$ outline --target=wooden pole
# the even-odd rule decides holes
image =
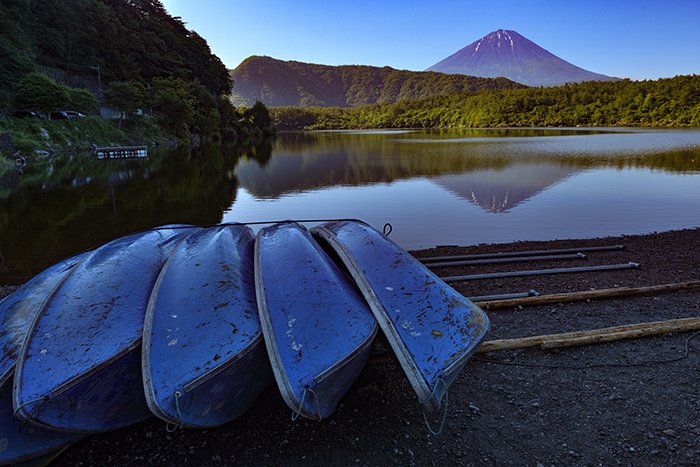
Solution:
[[[585,331],[535,336],[523,338],[496,340],[484,342],[475,352],[482,353],[504,350],[518,349],[538,346],[545,349],[593,344],[625,339],[676,332],[684,332],[700,330],[700,317],[678,319],[604,328]]]
[[[683,290],[687,290],[700,287],[700,280],[691,281],[644,287],[632,288],[625,287],[587,291],[583,291],[568,293],[550,294],[531,297],[492,301],[477,302],[480,307],[489,310],[508,308],[522,306],[529,306],[553,304],[587,300],[592,299],[613,298],[627,296],[665,293]]]
[[[503,350],[511,350],[524,348],[539,347],[543,349],[549,349],[596,344],[675,332],[687,332],[700,330],[700,317],[694,317],[671,320],[636,324],[565,333],[534,336],[522,338],[495,340],[483,342],[474,353],[479,354]],[[371,357],[369,363],[374,365],[389,364],[395,360],[389,351],[385,354]]]

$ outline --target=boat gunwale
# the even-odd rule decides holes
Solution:
[[[151,339],[155,305],[156,299],[166,271],[180,246],[179,243],[161,269],[150,293],[144,317],[144,324],[142,328],[141,345],[141,364],[142,382],[145,397],[148,408],[159,418],[165,416],[157,404],[150,376],[151,372],[150,367],[150,357]],[[191,235],[193,233],[183,238],[183,241]]]
[[[262,266],[260,240],[262,234],[265,229],[261,229],[256,236],[254,251],[254,274],[256,298],[262,331],[265,343],[276,383],[285,402],[290,407],[296,407],[299,413],[305,417],[320,421],[320,418],[304,409],[297,401],[286,374],[278,348],[269,313],[262,271]]]
[[[21,420],[27,421],[40,426],[58,431],[71,431],[69,430],[58,430],[49,425],[42,423],[25,410],[25,403],[20,403],[19,398],[22,391],[22,380],[21,376],[23,372],[25,360],[31,343],[36,331],[38,323],[43,315],[46,308],[61,287],[76,270],[78,265],[90,258],[95,250],[92,251],[74,265],[56,285],[51,292],[47,295],[28,328],[27,333],[18,353],[16,361],[14,365],[14,373],[12,393],[12,403],[15,410],[15,416]],[[2,376],[9,378],[12,374]],[[47,394],[42,397],[48,397]]]
[[[428,383],[411,357],[411,353],[391,321],[387,311],[359,266],[347,248],[339,241],[334,233],[327,228],[325,223],[311,229],[329,243],[332,247],[346,263],[349,271],[371,308],[377,321],[384,332],[411,385],[418,396],[420,403],[431,412],[439,410],[441,402],[436,400],[433,389],[429,387]]]

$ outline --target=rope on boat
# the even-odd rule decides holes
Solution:
[[[387,237],[391,234],[393,230],[393,226],[389,223],[385,223],[384,227],[383,228],[383,235]]]
[[[174,395],[175,397],[175,403],[178,420],[180,424],[180,427],[184,425],[181,411],[179,401],[182,395],[181,391],[176,391]]]
[[[301,413],[306,396],[307,391],[309,387],[304,387],[304,389],[302,393],[302,396],[298,409],[292,413],[291,419],[294,423],[295,422],[297,421]]]
[[[424,422],[427,428],[432,435],[437,436],[441,434],[444,428],[445,423],[448,410],[448,406],[449,402],[448,397],[448,385],[442,377],[439,377],[434,386],[430,397],[434,399],[438,388],[438,384],[442,383],[444,390],[444,410],[440,422],[439,428],[436,430],[433,429],[428,419],[424,407],[422,413]],[[427,401],[423,401],[423,403]]]
[[[14,412],[14,416],[17,417],[17,416],[21,409],[22,409],[28,405],[33,404],[39,402],[45,402],[49,400],[49,396],[45,395],[44,396],[34,399],[25,402],[15,408]]]
[[[293,412],[291,418],[292,422],[296,422],[300,416],[303,409],[304,401],[305,401],[307,392],[311,393],[314,397],[317,411],[318,419],[320,422],[322,419],[318,397],[314,390],[305,385],[302,393],[302,397],[298,409]]]
[[[179,428],[183,428],[184,424],[180,407],[179,401],[182,395],[181,391],[175,391],[174,395],[176,411],[178,419],[178,424],[173,424],[169,421],[166,425],[166,431],[171,434]]]

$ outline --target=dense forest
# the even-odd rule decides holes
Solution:
[[[388,104],[379,104],[353,108],[328,107],[283,107],[271,109],[273,124],[279,129],[412,128],[568,126],[655,126],[700,127],[700,75],[691,75],[651,81],[588,82],[551,88],[530,88],[507,90],[484,90],[475,94],[463,93],[449,94]]]
[[[343,107],[392,102],[458,92],[474,92],[485,89],[515,89],[525,87],[504,78],[481,78],[458,74],[450,75],[441,73],[398,70],[392,68],[354,65],[332,66],[280,60],[269,57],[251,56],[230,72],[234,81],[232,98],[235,104],[249,105],[258,100],[269,106],[334,106]]]
[[[158,117],[159,124],[174,135],[183,137],[194,134],[216,138],[236,135],[250,125],[252,116],[240,113],[229,101],[231,82],[227,69],[218,57],[212,54],[206,41],[194,31],[188,30],[180,18],[170,16],[159,0],[3,0],[0,7],[0,114],[8,115],[19,109],[44,112],[69,109],[95,114],[99,103],[120,111],[127,118],[138,109],[144,109]]]

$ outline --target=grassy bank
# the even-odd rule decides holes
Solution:
[[[47,120],[31,118],[21,119],[0,119],[0,133],[9,133],[14,150],[0,149],[0,176],[15,169],[15,151],[29,162],[36,157],[35,151],[47,151],[52,154],[61,155],[92,150],[92,145],[126,145],[163,143],[176,138],[165,131],[150,117],[142,117],[123,121],[120,129],[118,121],[112,121],[93,116],[78,120]]]
[[[173,138],[155,123],[151,117],[145,117],[123,121],[120,129],[117,121],[112,121],[93,116],[78,120],[47,120],[30,118],[20,119],[6,119],[0,120],[0,133],[9,133],[12,139],[13,145],[25,156],[29,155],[35,150],[47,150],[54,151],[88,149],[91,145],[128,144],[149,144],[155,141],[162,142]]]

